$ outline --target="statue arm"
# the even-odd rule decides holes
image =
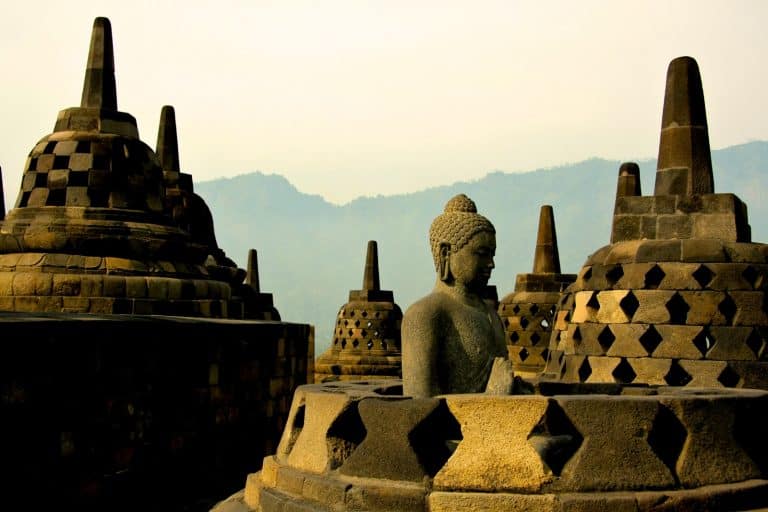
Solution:
[[[425,308],[423,304],[415,303],[405,314],[402,323],[402,365],[404,394],[416,397],[429,397],[441,394],[438,378],[438,361],[440,344],[439,313],[431,308]]]

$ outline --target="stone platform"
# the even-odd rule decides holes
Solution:
[[[33,510],[48,507],[64,510],[205,510],[240,487],[246,475],[258,469],[263,456],[274,452],[287,420],[293,388],[307,382],[313,348],[313,329],[307,325],[278,322],[130,315],[4,313],[0,313],[0,413],[3,434],[0,438],[0,477],[4,506],[34,503]]]
[[[768,482],[765,478],[766,451],[762,437],[767,421],[768,392],[755,390],[595,385],[518,381],[519,395],[448,395],[427,399],[413,399],[400,395],[400,386],[394,380],[362,383],[343,382],[302,386],[296,392],[286,428],[276,454],[265,458],[261,472],[249,476],[239,507],[262,511],[423,510],[435,511],[516,510],[558,511],[615,510],[744,510],[768,506]],[[219,506],[234,510],[236,498]]]

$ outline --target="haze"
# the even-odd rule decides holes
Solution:
[[[93,17],[108,16],[113,26],[119,108],[137,117],[141,138],[154,148],[161,105],[176,106],[182,169],[198,181],[258,171],[280,173],[302,190],[341,204],[361,195],[392,194],[476,178],[496,169],[516,173],[597,156],[626,160],[656,156],[666,67],[671,58],[689,54],[698,60],[702,73],[713,149],[768,137],[768,79],[766,73],[768,2],[756,1],[462,1],[346,1],[92,2],[71,0],[64,2],[8,2],[0,19],[0,60],[4,69],[0,105],[0,157],[9,209],[15,201],[26,155],[38,139],[51,132],[58,110],[79,104]]]

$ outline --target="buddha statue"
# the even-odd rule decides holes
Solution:
[[[507,353],[502,323],[495,309],[482,298],[493,269],[496,245],[494,228],[490,221],[478,213],[474,202],[461,193],[448,201],[442,214],[433,220],[429,233],[430,243],[437,274],[436,285],[432,292],[412,305],[405,313],[402,323],[402,359],[404,394],[416,397],[425,397],[451,393],[474,393],[486,390],[491,372],[503,367]]]

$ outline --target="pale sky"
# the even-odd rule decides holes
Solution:
[[[58,110],[79,104],[93,17],[108,16],[113,28],[119,109],[137,117],[141,139],[154,148],[161,105],[170,104],[176,108],[182,169],[199,181],[257,171],[282,174],[301,190],[341,204],[361,195],[392,194],[481,177],[493,170],[518,172],[596,157],[627,160],[656,156],[666,67],[671,58],[689,54],[698,60],[703,80],[713,149],[768,138],[768,1],[592,1],[448,1],[257,1],[51,1],[5,2],[0,20],[0,88],[0,157],[9,209],[15,200],[26,155],[39,139],[52,131]]]

